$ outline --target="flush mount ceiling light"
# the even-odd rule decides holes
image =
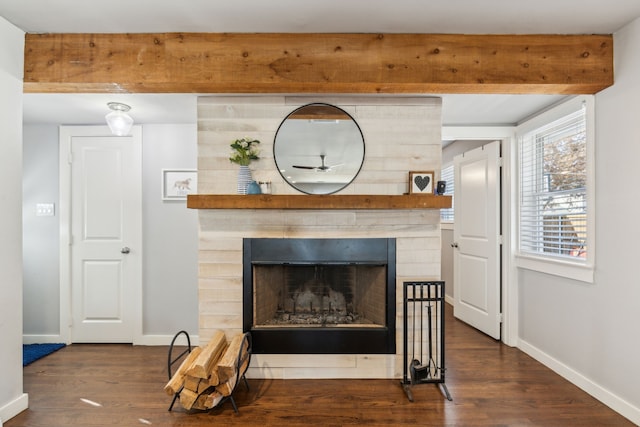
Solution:
[[[124,136],[128,135],[133,124],[133,120],[127,113],[131,108],[130,106],[122,103],[114,102],[110,102],[106,104],[112,111],[106,115],[105,119],[112,133],[117,136]]]

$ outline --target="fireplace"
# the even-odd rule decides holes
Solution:
[[[395,354],[395,286],[396,280],[395,264],[396,254],[395,239],[380,238],[313,239],[243,238],[243,329],[252,333],[254,352],[273,354]]]

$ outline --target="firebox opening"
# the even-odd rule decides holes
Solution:
[[[243,256],[243,329],[252,333],[254,353],[300,354],[395,354],[395,318],[396,314],[395,287],[395,239],[380,238],[348,239],[259,239],[244,239]]]
[[[254,264],[254,328],[284,327],[288,326],[307,327],[340,327],[348,326],[371,327],[386,327],[386,265],[335,265],[327,264],[305,265],[264,265]]]

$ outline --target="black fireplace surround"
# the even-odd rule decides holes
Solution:
[[[252,334],[253,352],[265,354],[395,354],[396,289],[396,241],[392,238],[298,239],[278,238],[245,238],[243,242],[243,330]],[[381,276],[383,290],[379,292],[382,301],[373,305],[384,305],[379,309],[382,313],[373,324],[346,324],[332,325],[323,323],[316,325],[302,325],[288,324],[271,327],[256,326],[254,300],[256,293],[258,270],[272,267],[287,270],[290,266],[295,272],[286,274],[293,276],[314,276],[313,272],[331,270],[334,266],[339,273],[321,273],[326,277],[334,277],[352,269],[357,272],[365,271],[370,267],[376,274],[355,273],[351,275],[367,277],[371,275]],[[336,312],[340,304],[326,303],[328,297],[317,298],[304,309],[289,300],[287,312],[311,311]],[[352,307],[351,297],[354,292],[345,291],[346,300],[340,295],[342,306]],[[363,291],[370,294],[375,292]]]

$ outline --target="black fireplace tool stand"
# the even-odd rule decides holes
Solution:
[[[444,396],[451,402],[451,396],[445,384],[444,317],[443,305],[444,301],[444,281],[420,281],[418,282],[404,282],[403,299],[404,334],[403,339],[403,379],[401,384],[409,400],[413,402],[412,386],[420,384],[434,384],[439,387]]]

